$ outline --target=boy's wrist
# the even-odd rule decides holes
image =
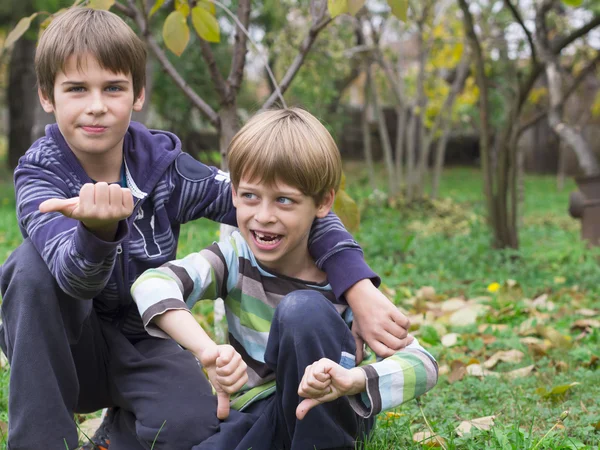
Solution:
[[[347,395],[355,395],[366,391],[366,385],[367,379],[365,371],[357,367],[348,370],[352,381],[351,383],[351,387]]]
[[[369,297],[370,291],[378,289],[374,285],[370,279],[366,278],[359,281],[350,287],[344,294],[347,302],[350,307],[354,311],[357,305],[364,303],[364,299]]]
[[[102,240],[108,242],[114,241],[117,233],[119,222],[103,223],[96,223],[82,222],[85,227],[92,233],[97,237]]]

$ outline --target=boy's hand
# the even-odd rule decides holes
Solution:
[[[298,406],[296,412],[297,419],[301,420],[305,417],[309,410],[323,403],[332,401],[346,395],[353,395],[362,392],[366,389],[366,377],[364,373],[361,369],[355,368],[349,370],[326,358],[322,359],[305,368],[305,373],[300,383],[298,391],[298,396],[306,398]]]
[[[80,221],[92,232],[101,238],[108,241],[113,240],[118,226],[118,222],[128,217],[132,214],[134,206],[133,197],[129,189],[123,188],[116,184],[108,184],[104,182],[99,182],[95,184],[89,183],[82,185],[79,197],[67,199],[50,199],[43,202],[38,206],[41,213],[54,212],[59,212],[67,217]]]
[[[378,355],[382,357],[388,357],[410,344],[415,339],[407,333],[411,323],[406,316],[400,312],[396,306],[372,284],[370,280],[366,279],[358,282],[346,291],[345,296],[354,316],[352,330],[356,343],[356,365],[360,363],[364,357],[363,346],[364,341]]]
[[[247,366],[238,352],[231,345],[220,345],[206,348],[199,359],[201,363],[206,370],[210,381],[217,394],[217,417],[222,420],[228,417],[230,409],[229,396],[241,389],[248,379],[246,370]]]

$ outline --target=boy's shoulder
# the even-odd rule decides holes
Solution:
[[[20,162],[32,161],[36,161],[40,163],[55,163],[58,159],[62,159],[63,155],[59,144],[53,136],[48,128],[53,126],[49,124],[46,134],[35,141],[20,159]]]

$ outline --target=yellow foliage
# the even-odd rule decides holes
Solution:
[[[532,104],[536,105],[546,98],[547,98],[548,94],[547,88],[543,87],[538,87],[540,88],[535,88],[531,90],[529,97]]]
[[[596,94],[594,102],[591,108],[592,115],[595,117],[600,117],[600,89]]]

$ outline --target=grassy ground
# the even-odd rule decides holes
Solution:
[[[384,280],[384,290],[412,319],[415,334],[438,359],[442,373],[437,387],[422,398],[420,406],[413,402],[378,417],[378,427],[367,446],[369,450],[392,449],[421,449],[423,445],[457,449],[600,449],[600,374],[598,362],[600,344],[598,286],[600,271],[596,252],[586,250],[579,241],[579,224],[567,216],[568,192],[575,187],[569,184],[563,192],[557,192],[553,177],[528,176],[526,184],[519,252],[490,251],[490,235],[484,220],[481,179],[477,170],[462,168],[447,170],[441,187],[443,200],[435,203],[427,202],[408,208],[398,201],[394,208],[380,203],[367,186],[366,177],[358,165],[347,165],[350,195],[357,199],[362,211],[362,226],[356,237],[363,246],[368,261]],[[0,261],[4,260],[20,239],[14,216],[14,201],[9,178],[0,188]],[[196,250],[218,238],[216,225],[203,221],[184,226],[181,236],[180,255]],[[461,437],[455,430],[461,422],[494,415],[494,425],[490,430],[476,428]],[[8,368],[0,370],[0,421],[7,421]],[[489,359],[495,352],[517,350],[493,367]],[[417,433],[432,431],[440,438],[423,442]]]

